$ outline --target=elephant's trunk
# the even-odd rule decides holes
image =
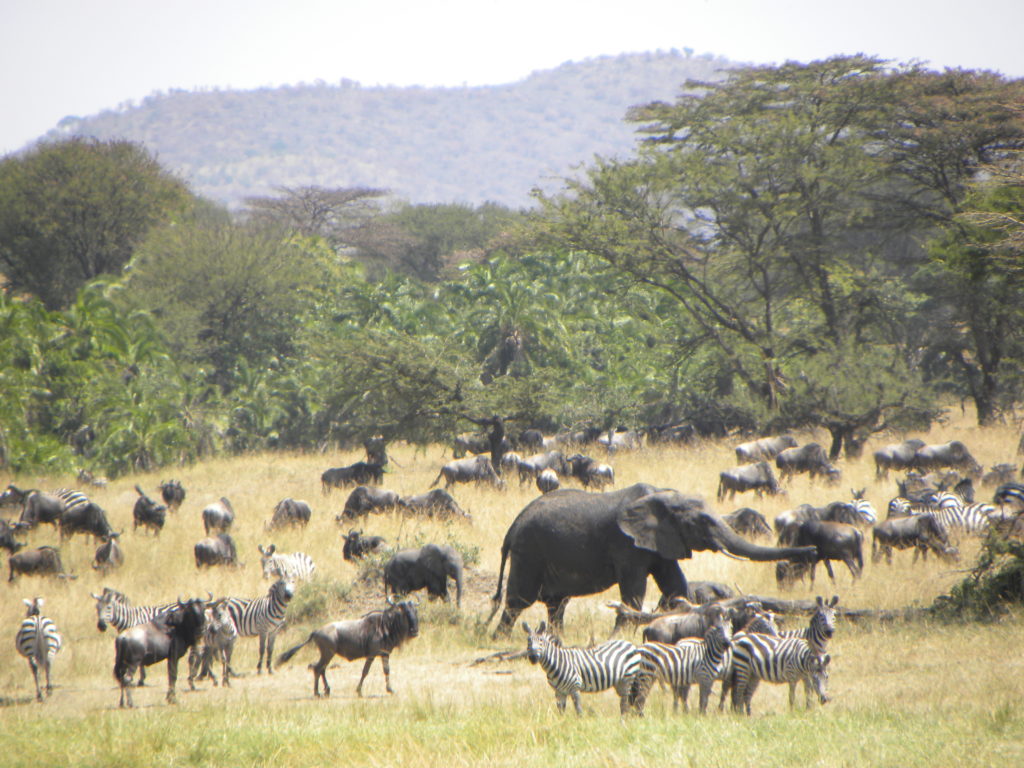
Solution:
[[[758,545],[747,540],[733,531],[724,523],[716,527],[716,539],[723,549],[729,553],[738,557],[754,561],[765,561],[788,560],[803,562],[812,560],[817,555],[815,546],[791,547],[779,547]]]
[[[456,601],[457,607],[461,609],[461,601],[463,589],[463,567],[457,564],[454,576],[456,584]]]

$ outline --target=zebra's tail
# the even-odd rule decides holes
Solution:
[[[280,654],[277,661],[278,666],[289,661],[295,654],[313,640],[313,633],[309,633],[311,634],[301,643]]]

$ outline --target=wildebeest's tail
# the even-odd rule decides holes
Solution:
[[[725,483],[725,477],[720,475],[720,481],[717,492],[717,500],[720,501],[724,500],[727,491]]]
[[[443,476],[444,474],[444,469],[443,466],[438,475],[428,487],[431,488],[435,487]]]
[[[295,654],[313,640],[313,633],[309,633],[311,634],[301,643],[280,654],[277,660],[277,665],[288,662]]]

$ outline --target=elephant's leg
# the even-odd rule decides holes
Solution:
[[[564,614],[570,597],[564,596],[543,597],[542,599],[547,608],[548,618],[548,622],[555,631],[561,633],[564,625]]]
[[[506,592],[505,607],[493,636],[496,637],[509,635],[519,615],[527,608],[537,601],[542,581],[543,575],[539,568],[531,569],[522,566],[518,567],[514,559],[509,570]]]

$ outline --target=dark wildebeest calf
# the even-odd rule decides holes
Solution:
[[[98,570],[105,574],[120,567],[124,561],[124,556],[115,536],[109,536],[104,538],[103,543],[98,546],[94,555],[94,560],[92,564],[93,569]]]
[[[175,702],[175,688],[177,679],[178,663],[184,653],[201,639],[206,623],[204,600],[195,599],[183,603],[179,598],[177,608],[151,621],[124,631],[115,640],[115,656],[114,675],[121,687],[120,707],[133,707],[131,689],[132,679],[136,670],[162,661],[167,660],[168,678],[167,702]]]
[[[323,680],[325,698],[330,696],[330,690],[325,673],[328,664],[336,654],[350,661],[361,658],[366,659],[356,691],[361,696],[361,688],[374,659],[379,656],[383,667],[387,692],[391,694],[389,657],[391,652],[408,640],[418,635],[419,623],[415,604],[409,601],[395,602],[388,599],[388,608],[366,614],[361,619],[343,620],[327,624],[311,633],[305,641],[283,653],[278,660],[279,665],[288,661],[302,648],[311,642],[315,642],[320,652],[320,659],[312,666],[314,677],[314,696],[319,697],[319,681]]]
[[[134,486],[139,496],[136,500],[133,510],[133,532],[140,526],[152,529],[157,536],[165,525],[167,506],[158,503],[143,492],[139,485]]]

